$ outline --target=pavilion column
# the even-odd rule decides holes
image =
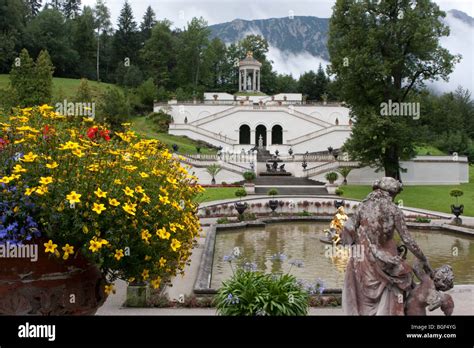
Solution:
[[[255,91],[256,89],[256,69],[253,69],[252,82],[252,90]]]
[[[258,86],[257,90],[260,91],[261,76],[261,72],[259,69],[258,74]]]
[[[242,91],[242,72],[239,68],[239,74],[238,72],[239,76],[239,92]]]
[[[247,69],[244,69],[244,90],[246,91],[248,87],[247,84]]]

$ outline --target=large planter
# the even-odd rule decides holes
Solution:
[[[336,189],[337,191],[338,185],[336,184],[329,184],[331,183],[327,184],[326,183],[325,187],[328,193],[329,194],[333,195],[336,194]]]
[[[270,200],[269,202],[269,206],[271,209],[273,213],[274,213],[277,208],[279,205],[279,201],[277,200]]]
[[[96,265],[92,264],[79,254],[66,261],[44,253],[43,241],[38,244],[37,262],[33,262],[31,258],[5,258],[0,260],[0,315],[93,315],[106,300],[106,296],[104,291],[105,279]]]
[[[451,205],[451,210],[454,215],[455,215],[454,222],[457,224],[462,224],[462,219],[458,217],[463,214],[464,205],[457,206],[455,205]]]
[[[235,208],[240,216],[241,215],[244,213],[248,206],[247,203],[243,202],[239,202],[235,203]]]
[[[254,195],[255,193],[255,184],[253,183],[246,183],[243,185],[245,190],[248,196],[249,195]]]

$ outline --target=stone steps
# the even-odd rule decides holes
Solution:
[[[317,181],[306,178],[296,177],[286,177],[274,176],[276,177],[268,176],[263,177],[257,177],[254,181],[255,186],[322,186],[326,185],[322,182]]]
[[[319,186],[305,186],[307,187],[295,186],[278,187],[270,186],[259,186],[255,188],[255,194],[260,195],[267,195],[271,189],[276,189],[279,195],[300,195],[298,196],[305,195],[329,195],[325,187]],[[275,196],[275,199],[278,199],[278,196]]]

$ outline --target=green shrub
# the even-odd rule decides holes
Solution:
[[[272,189],[268,191],[268,195],[273,196],[279,195],[278,194],[278,190],[274,189]]]
[[[430,223],[431,221],[431,219],[424,217],[417,217],[415,221],[415,222],[420,223]]]
[[[336,195],[341,196],[344,194],[344,190],[340,188],[337,188],[335,192]]]
[[[256,177],[256,174],[252,171],[247,171],[243,173],[243,176],[245,180],[249,182],[253,181]]]
[[[338,174],[335,172],[331,172],[327,173],[325,177],[331,184],[335,182],[338,178]]]
[[[225,224],[230,223],[229,219],[226,217],[221,218],[217,219],[217,224]]]
[[[241,198],[247,196],[247,193],[244,188],[240,188],[235,191],[235,196]]]
[[[220,289],[216,298],[216,304],[217,310],[220,315],[233,316],[255,316],[259,315],[280,316],[300,316],[307,315],[309,294],[297,283],[296,277],[287,274],[281,275],[264,274],[260,272],[255,272],[238,269],[232,278],[224,283]]]
[[[458,198],[462,196],[463,196],[464,192],[462,190],[458,189],[452,189],[450,192],[450,196],[456,198],[456,204],[458,204]]]
[[[162,111],[157,112],[157,113],[153,112],[147,115],[147,119],[149,119],[153,124],[155,126],[155,130],[158,132],[167,133],[169,129],[169,125],[171,122],[172,117],[168,114]]]
[[[254,213],[248,212],[244,212],[243,214],[238,217],[240,221],[253,221],[257,219],[256,215]]]
[[[311,216],[311,212],[310,214],[309,212],[305,210],[302,212],[300,212],[296,215],[301,216]]]

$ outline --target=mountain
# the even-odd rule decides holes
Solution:
[[[457,10],[453,9],[447,12],[450,14],[455,18],[460,20],[466,24],[472,27],[474,27],[474,18],[472,17],[471,17],[464,12]]]
[[[314,56],[319,56],[325,60],[329,60],[329,55],[327,50],[327,46],[329,19],[309,16],[293,16],[295,17],[275,18],[248,21],[246,20],[238,19],[225,23],[210,26],[212,38],[217,37],[226,43],[232,43],[238,41],[249,34],[259,34],[266,38],[270,45],[275,47],[283,51],[295,53],[306,52]]]
[[[327,46],[329,19],[310,16],[295,16],[293,17],[275,18],[256,20],[248,20],[236,19],[231,22],[224,23],[210,26],[212,38],[217,37],[227,43],[235,43],[249,34],[260,34],[265,37],[271,46],[285,52],[296,54],[304,52],[316,57],[320,57],[329,62],[329,57]],[[455,9],[448,11],[448,14],[469,26],[474,28],[474,18],[461,11]],[[447,25],[450,24],[448,18],[446,18]]]

